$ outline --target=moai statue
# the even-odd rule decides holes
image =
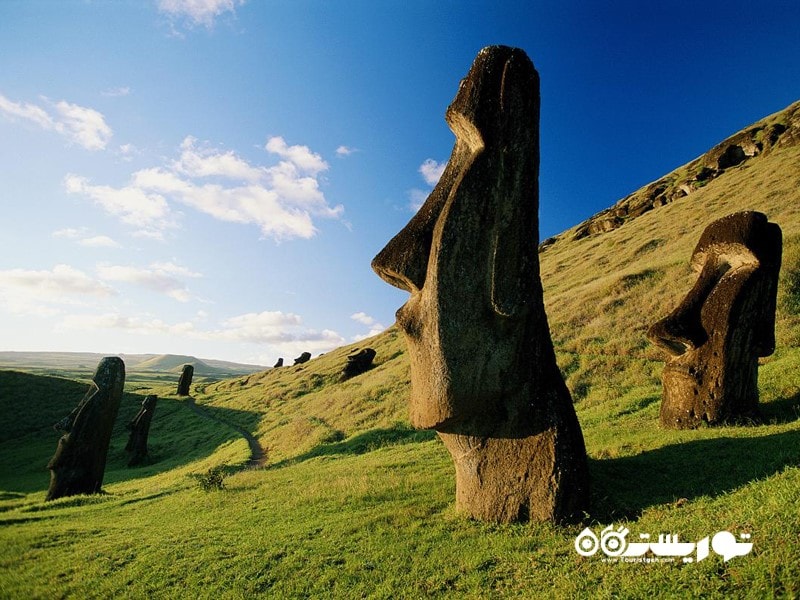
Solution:
[[[663,426],[681,429],[694,428],[702,424],[720,424],[755,420],[759,417],[757,378],[758,357],[771,355],[775,347],[775,319],[777,287],[782,251],[782,233],[780,227],[760,212],[746,211],[733,214],[711,223],[704,231],[692,255],[691,265],[700,276],[676,310],[650,327],[647,337],[670,354],[662,374],[663,394],[659,420]]]
[[[190,395],[190,388],[192,381],[194,371],[194,367],[189,364],[183,366],[182,373],[180,377],[177,389],[177,395],[182,396],[186,396]]]
[[[408,344],[411,364],[410,417],[415,428],[436,429],[456,464],[456,507],[471,517],[500,522],[526,520],[563,522],[579,518],[588,505],[588,473],[584,442],[568,390],[557,366],[544,308],[538,258],[539,78],[531,62],[522,50],[497,45],[481,50],[445,116],[457,139],[444,174],[419,211],[373,260],[372,267],[383,280],[412,294],[396,316]]]
[[[343,381],[349,379],[365,372],[371,368],[374,359],[376,355],[376,351],[371,348],[366,348],[347,356],[347,361],[342,371],[340,379]]]
[[[302,364],[308,362],[311,358],[311,354],[308,352],[303,352],[300,356],[294,359],[294,365]]]
[[[273,367],[274,368],[278,368],[283,367],[284,363],[284,360],[281,356],[277,361]]]
[[[93,383],[74,413],[59,425],[67,432],[59,440],[56,452],[48,464],[52,474],[46,500],[53,500],[67,496],[97,493],[101,491],[110,439],[121,400],[125,377],[124,361],[117,357],[106,357],[101,360],[93,377]]]
[[[148,449],[147,447],[150,424],[157,404],[158,397],[154,395],[147,395],[143,401],[140,410],[127,426],[130,431],[129,438],[125,450],[130,453],[130,458],[127,466],[135,466],[143,463],[148,455]]]

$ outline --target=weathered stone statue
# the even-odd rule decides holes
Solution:
[[[284,360],[281,356],[277,361],[273,367],[274,368],[279,368],[283,366],[284,364]]]
[[[347,361],[344,367],[340,378],[342,381],[356,376],[365,372],[371,368],[374,359],[376,355],[376,351],[371,348],[366,348],[347,356]]]
[[[93,377],[93,383],[64,428],[67,432],[59,440],[56,452],[48,464],[52,474],[46,500],[53,500],[66,496],[97,493],[101,490],[110,439],[122,396],[125,377],[124,361],[117,357],[106,357],[101,360]]]
[[[187,364],[183,366],[182,373],[180,377],[177,389],[177,395],[182,396],[186,396],[190,395],[190,388],[192,381],[194,370],[193,365]]]
[[[709,224],[692,254],[691,264],[699,276],[694,286],[675,310],[650,328],[647,338],[671,354],[662,373],[663,393],[659,422],[666,427],[685,429],[702,425],[741,422],[758,418],[757,358],[772,354],[775,347],[775,319],[777,286],[782,254],[782,232],[777,224],[769,222],[763,213],[747,211],[730,215]]]
[[[158,397],[154,395],[147,395],[143,401],[140,410],[127,426],[130,431],[129,438],[125,450],[130,453],[130,458],[127,466],[135,466],[143,463],[148,455],[148,439],[150,424],[158,401]]]
[[[308,362],[311,358],[311,354],[308,352],[303,352],[300,356],[294,359],[294,365],[302,364]]]
[[[411,421],[416,428],[436,429],[456,464],[456,508],[475,518],[503,522],[519,520],[564,521],[579,518],[588,505],[588,479],[585,446],[569,393],[557,366],[544,309],[538,258],[539,81],[537,72],[523,50],[497,46],[481,50],[445,116],[457,139],[444,175],[419,211],[374,259],[371,266],[387,282],[411,293],[409,300],[396,314],[409,347],[412,385],[410,404]]]

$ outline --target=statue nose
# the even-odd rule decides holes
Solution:
[[[397,233],[372,261],[371,266],[378,276],[391,285],[411,293],[421,290],[425,283],[436,224],[452,187],[452,170],[449,164],[437,185],[417,213],[401,231]]]
[[[702,323],[701,311],[706,300],[713,290],[725,269],[724,265],[715,260],[707,260],[703,266],[699,276],[692,288],[676,309],[666,317],[653,324],[647,332],[647,337],[655,344],[674,356],[679,356],[704,344],[708,340],[708,335]]]
[[[647,337],[655,344],[674,356],[679,356],[700,346],[707,338],[699,319],[699,310],[696,317],[687,312],[676,315],[677,311],[652,325],[647,333]]]

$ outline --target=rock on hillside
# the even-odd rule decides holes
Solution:
[[[604,210],[566,232],[543,241],[540,245],[540,252],[562,240],[576,240],[614,230],[647,212],[689,195],[738,166],[763,156],[767,156],[775,149],[789,146],[800,145],[800,100],[781,111],[767,117],[728,138],[701,156],[652,183],[627,196],[608,209]]]

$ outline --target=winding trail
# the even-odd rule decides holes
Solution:
[[[250,452],[250,457],[245,465],[245,469],[252,469],[262,467],[268,460],[265,450],[251,433],[242,427],[219,418],[211,414],[196,403],[194,397],[189,396],[186,401],[189,408],[199,416],[221,424],[234,430],[246,440],[248,444]]]

